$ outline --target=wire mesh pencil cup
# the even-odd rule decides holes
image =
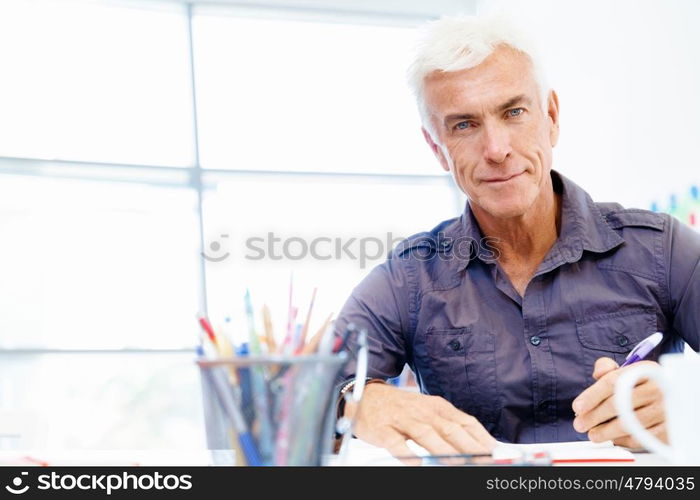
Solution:
[[[336,401],[335,385],[338,373],[349,358],[348,353],[344,351],[336,354],[293,356],[252,356],[197,360],[202,377],[207,442],[216,464],[315,466],[320,465],[324,456],[332,451]]]

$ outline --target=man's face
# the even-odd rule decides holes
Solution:
[[[540,93],[528,57],[502,45],[479,65],[470,69],[453,72],[434,72],[426,78],[424,88],[425,101],[435,135],[435,141],[424,131],[427,140],[445,169],[451,171],[459,187],[469,196],[473,208],[478,212],[483,211],[498,219],[525,215],[538,198],[551,188],[549,173],[551,168],[552,150],[558,136],[558,106],[556,94],[550,92],[547,112],[543,111],[539,97]]]

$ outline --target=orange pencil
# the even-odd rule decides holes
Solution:
[[[325,333],[331,322],[333,314],[331,312],[318,331],[312,336],[307,344],[302,347],[298,353],[302,355],[306,355],[314,353],[317,349]]]
[[[265,304],[262,309],[263,322],[265,334],[265,338],[269,353],[275,353],[277,349],[276,341],[275,341],[273,328],[270,311],[269,307]]]

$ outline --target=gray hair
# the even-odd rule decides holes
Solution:
[[[534,77],[539,89],[542,108],[546,112],[549,89],[534,42],[513,26],[507,18],[500,15],[483,16],[483,17],[460,15],[461,16],[444,17],[426,24],[422,31],[417,45],[415,58],[408,71],[408,82],[416,98],[423,125],[436,140],[430,121],[430,117],[424,98],[424,83],[427,76],[435,71],[452,72],[475,67],[485,60],[499,45],[506,45],[528,56],[532,65]]]

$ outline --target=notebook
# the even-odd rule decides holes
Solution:
[[[596,443],[589,441],[577,441],[573,442],[518,444],[500,443],[493,452],[494,459],[505,459],[516,458],[524,453],[532,455],[539,453],[547,453],[553,465],[580,464],[608,464],[635,463],[635,455],[627,449],[614,445],[612,441]]]

